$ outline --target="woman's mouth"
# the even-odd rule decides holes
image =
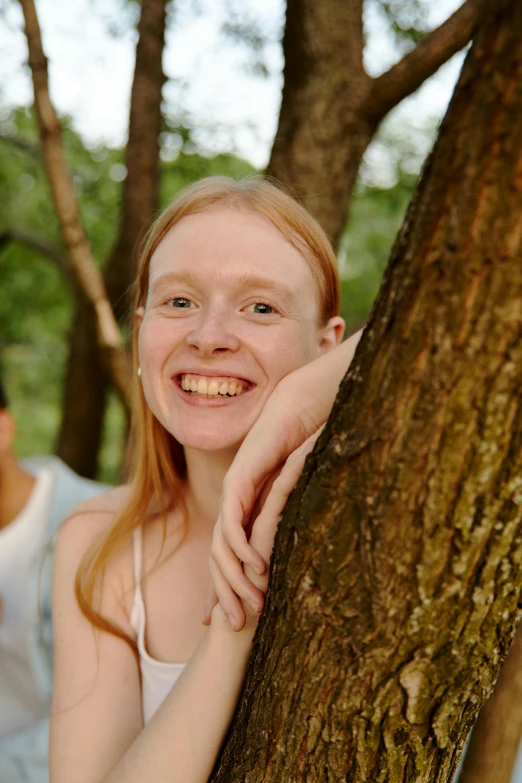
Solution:
[[[248,383],[240,379],[227,377],[212,377],[190,374],[182,374],[179,376],[181,388],[188,392],[205,396],[239,396],[246,387]]]
[[[191,373],[183,373],[173,378],[175,384],[187,401],[213,407],[219,406],[248,393],[255,385],[243,379],[226,376],[207,376]]]

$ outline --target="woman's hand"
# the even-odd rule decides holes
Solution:
[[[209,559],[209,566],[215,587],[209,594],[205,624],[209,623],[215,605],[219,601],[233,629],[237,631],[242,630],[245,625],[255,624],[264,603],[264,597],[268,584],[268,573],[265,563],[269,562],[277,527],[289,497],[296,485],[302,472],[306,457],[313,449],[323,428],[324,424],[298,448],[291,453],[283,467],[272,474],[266,483],[255,507],[262,509],[252,525],[249,545],[263,560],[263,574],[255,573],[246,565],[246,575],[239,561],[229,543],[219,518],[215,528],[212,549]],[[250,606],[244,606],[238,596],[246,600]]]
[[[277,520],[282,512],[287,499],[300,474],[302,466],[297,470],[299,456],[292,456],[302,445],[306,452],[305,442],[316,436],[329,415],[341,381],[352,359],[362,330],[332,350],[283,378],[267,401],[261,413],[243,442],[224,480],[219,515],[214,531],[209,563],[214,585],[209,591],[203,624],[209,625],[212,610],[218,599],[234,628],[240,631],[244,625],[246,612],[251,614],[262,610],[268,579],[266,570],[277,525],[274,521],[275,507],[281,505]],[[264,507],[272,487],[284,467],[287,471],[283,480],[278,484],[266,510],[266,515],[257,523],[256,517]],[[264,537],[258,542],[263,551],[256,551],[255,543],[260,536],[264,519],[267,525],[266,542]],[[284,497],[284,486],[290,485],[290,471],[296,475],[292,485]],[[249,539],[256,519],[256,535],[249,543]],[[287,467],[285,463],[291,455],[293,459]],[[240,598],[252,605],[241,605]]]

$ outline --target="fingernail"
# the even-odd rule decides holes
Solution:
[[[256,613],[260,613],[261,611],[261,607],[256,603],[252,601],[248,601],[248,604],[252,610]]]

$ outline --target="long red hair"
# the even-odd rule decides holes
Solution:
[[[186,472],[183,448],[152,414],[146,402],[141,385],[137,381],[137,350],[138,328],[133,317],[132,338],[134,399],[129,450],[131,457],[129,469],[130,490],[126,502],[104,534],[82,560],[76,576],[75,593],[82,612],[94,626],[121,637],[136,651],[136,643],[124,630],[104,617],[98,609],[106,566],[118,550],[129,541],[134,530],[153,515],[163,516],[165,537],[167,514],[181,504],[185,525],[187,521],[181,489]],[[152,225],[143,243],[137,274],[134,309],[145,305],[148,292],[150,260],[155,250],[166,235],[183,217],[224,207],[255,212],[267,218],[300,253],[309,266],[317,286],[320,324],[325,325],[331,317],[339,314],[340,286],[336,260],[331,244],[321,226],[305,209],[273,182],[259,176],[246,178],[236,181],[226,176],[211,176],[198,181],[183,189]]]

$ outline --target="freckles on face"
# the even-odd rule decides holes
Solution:
[[[184,445],[209,450],[239,445],[277,384],[285,375],[313,359],[318,337],[318,310],[316,285],[308,265],[298,252],[267,219],[255,213],[226,208],[185,217],[171,229],[158,246],[151,259],[148,296],[139,332],[139,357],[143,390],[151,410],[167,430]],[[217,377],[220,383],[244,379],[241,396],[209,398],[206,393],[190,393],[185,390],[186,381]]]

